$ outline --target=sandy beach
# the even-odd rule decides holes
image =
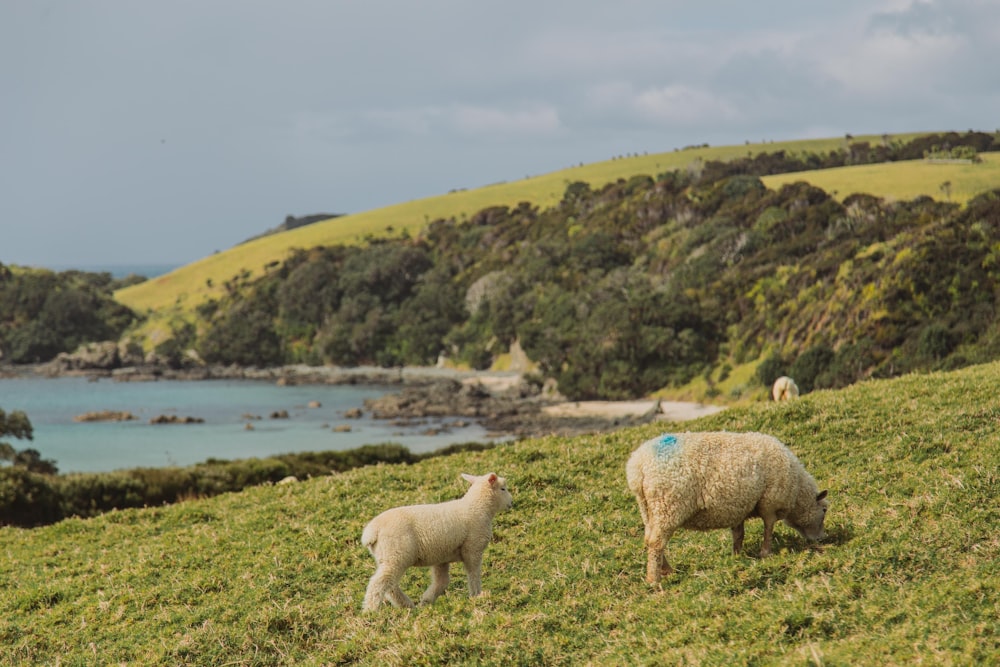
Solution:
[[[549,417],[566,418],[602,417],[608,419],[627,417],[644,417],[655,411],[654,420],[685,421],[694,419],[724,410],[725,406],[688,402],[647,399],[628,401],[568,401],[543,407],[541,412]],[[461,378],[463,384],[480,384],[492,392],[501,392],[515,388],[523,379],[519,373],[492,373],[488,372],[471,373]]]
[[[643,400],[641,401],[593,401],[567,402],[544,407],[541,412],[554,417],[582,417],[599,416],[611,419],[619,417],[641,417],[655,411],[655,420],[685,421],[716,413],[726,408],[720,406],[689,402]]]

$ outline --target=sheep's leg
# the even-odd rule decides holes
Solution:
[[[481,576],[481,570],[483,554],[481,550],[476,553],[462,553],[463,564],[467,574],[469,591],[470,598],[480,595],[482,591]]]
[[[420,604],[430,604],[445,591],[450,579],[449,572],[449,563],[437,564],[431,568],[431,581],[430,585],[421,597]]]
[[[641,518],[645,527],[647,527],[649,522],[648,510],[645,501],[644,497],[638,495],[637,502]]]
[[[399,583],[403,572],[379,564],[367,587],[363,609],[367,611],[376,610],[383,600],[388,599],[394,606],[413,608],[414,604],[402,590]]]
[[[646,535],[647,559],[647,570],[646,579],[647,583],[654,584],[658,583],[662,577],[670,574],[674,571],[666,559],[664,551],[666,543],[672,535],[672,531],[667,532],[654,525],[647,528]]]
[[[772,537],[775,524],[777,520],[776,517],[766,515],[762,517],[764,522],[764,530],[763,541],[760,556],[762,559],[771,555]]]
[[[737,555],[741,552],[745,534],[745,525],[742,521],[738,526],[732,527],[733,547],[733,553]]]

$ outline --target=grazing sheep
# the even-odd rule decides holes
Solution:
[[[483,476],[461,475],[471,486],[462,498],[437,504],[413,505],[390,509],[376,516],[364,529],[361,543],[368,548],[376,562],[376,570],[368,585],[363,606],[365,611],[375,611],[386,598],[397,607],[414,607],[413,601],[401,590],[400,579],[409,566],[431,567],[431,583],[420,599],[421,604],[429,604],[444,592],[449,580],[449,563],[462,561],[467,574],[470,597],[481,594],[481,569],[483,553],[492,536],[492,520],[497,513],[512,507],[512,496],[508,491],[505,478],[489,473]]]
[[[818,492],[816,483],[792,452],[776,438],[761,433],[691,432],[683,434],[665,434],[644,442],[632,454],[627,464],[628,486],[636,497],[645,528],[644,541],[647,551],[647,583],[657,583],[662,576],[673,572],[664,555],[665,544],[678,528],[701,530],[730,528],[733,536],[733,553],[739,553],[743,544],[745,519],[759,516],[765,522],[761,558],[770,555],[773,527],[779,519],[813,541],[824,538],[823,523],[827,508],[826,491]]]
[[[772,397],[774,401],[788,401],[799,397],[799,388],[793,379],[787,376],[782,376],[777,379],[772,387]]]

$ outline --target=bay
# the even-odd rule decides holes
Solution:
[[[8,413],[17,410],[25,411],[34,429],[33,441],[3,438],[17,449],[34,448],[45,458],[54,460],[61,473],[109,471],[136,467],[187,466],[210,459],[237,459],[309,451],[348,450],[367,444],[398,443],[417,453],[432,451],[450,444],[488,440],[485,429],[479,424],[456,426],[456,419],[429,420],[419,425],[404,427],[371,418],[365,410],[359,419],[346,419],[344,412],[353,408],[363,409],[363,400],[398,391],[398,387],[350,385],[303,385],[281,386],[269,381],[227,380],[119,382],[109,379],[91,380],[83,377],[0,379],[0,407]],[[137,419],[124,422],[75,422],[75,415],[102,410],[130,411]],[[150,424],[150,420],[161,415],[201,418],[204,424]],[[271,413],[287,410],[288,419],[271,419]],[[346,433],[333,431],[336,426],[351,427]],[[428,434],[429,429],[443,429],[439,434]],[[307,407],[315,400],[321,407]]]

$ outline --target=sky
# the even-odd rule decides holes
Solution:
[[[351,213],[636,153],[669,151],[686,146],[867,134],[1000,128],[1000,6],[995,0],[756,0],[573,0],[477,2],[466,0],[176,0],[1,0],[0,5],[0,263],[56,268],[189,263],[280,224],[288,214]]]

